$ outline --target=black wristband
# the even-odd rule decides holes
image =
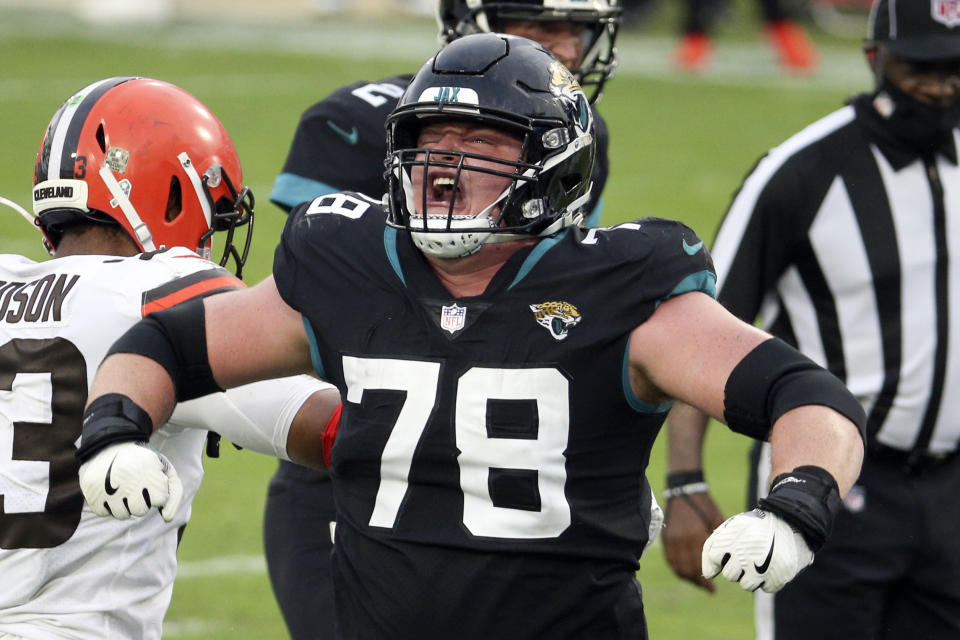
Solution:
[[[81,443],[76,454],[81,463],[85,462],[98,452],[111,444],[130,441],[139,442],[146,442],[152,434],[153,430],[152,420],[147,412],[125,395],[112,393],[100,397],[93,401],[83,414],[83,422]]]
[[[758,505],[761,509],[774,513],[782,518],[802,535],[812,551],[817,552],[821,548],[829,535],[834,520],[842,505],[836,481],[830,473],[818,466],[807,465],[795,468],[791,473],[780,474],[774,479],[773,486],[768,496],[760,500]]]
[[[673,488],[685,485],[704,482],[704,475],[702,469],[695,469],[695,470],[672,472],[667,474],[666,479],[666,484],[667,488]]]

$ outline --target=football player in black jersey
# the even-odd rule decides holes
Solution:
[[[80,449],[85,460],[109,456],[117,442],[142,439],[181,400],[262,377],[309,371],[337,385],[345,401],[330,459],[338,510],[333,570],[336,589],[336,637],[344,639],[646,639],[641,593],[634,577],[648,532],[649,487],[643,470],[672,398],[694,405],[740,432],[772,442],[775,486],[758,510],[730,517],[705,544],[704,571],[738,581],[744,589],[778,590],[806,565],[828,534],[835,509],[861,469],[863,410],[839,380],[780,341],[730,315],[712,298],[715,276],[703,242],[683,224],[650,217],[600,230],[578,226],[590,192],[594,147],[592,110],[575,77],[543,47],[522,37],[478,33],[453,41],[419,70],[388,120],[388,197],[385,211],[377,200],[351,192],[323,195],[291,212],[275,257],[273,276],[252,288],[154,314],[117,341],[95,378]],[[143,484],[165,481],[145,471]]]
[[[346,190],[380,198],[386,191],[383,162],[386,155],[385,121],[413,76],[400,74],[374,82],[361,81],[339,88],[306,110],[300,120],[282,172],[276,178],[270,200],[288,212],[296,205],[324,194]],[[335,513],[329,474],[282,461],[269,487],[264,518],[264,544],[270,581],[293,640],[315,640],[332,637],[332,583],[330,561]],[[497,1],[438,0],[437,15],[443,42],[449,42],[465,34],[492,30],[516,33],[541,43],[573,71],[594,104],[599,99],[606,80],[612,76],[616,62],[615,41],[620,22],[620,0],[591,0],[573,5],[569,0]],[[605,123],[595,111],[595,143],[597,150],[591,196],[584,225],[597,226],[602,206],[600,198],[608,175],[608,137]]]
[[[378,198],[387,190],[382,166],[386,151],[384,122],[413,76],[408,74],[388,77],[376,82],[361,81],[339,88],[306,110],[301,117],[282,171],[275,180],[270,200],[288,213],[297,204],[327,193],[350,190]],[[572,7],[569,0],[522,0],[510,2],[495,0],[438,0],[437,17],[444,44],[469,33],[496,31],[520,35],[540,42],[571,69],[584,87],[589,87],[591,105],[599,102],[605,82],[613,76],[616,65],[615,42],[621,19],[620,0],[587,0]],[[599,222],[601,206],[600,198],[609,170],[607,153],[608,137],[604,120],[595,112],[597,157],[594,173],[594,193],[586,218],[588,227]]]

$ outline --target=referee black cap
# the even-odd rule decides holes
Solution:
[[[960,58],[960,0],[874,0],[870,13],[867,38],[875,42],[884,44],[889,51],[905,59],[926,61]]]

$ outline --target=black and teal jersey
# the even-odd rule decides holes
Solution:
[[[643,471],[669,405],[641,402],[630,389],[627,358],[630,335],[666,298],[692,291],[714,292],[712,261],[693,231],[677,222],[649,218],[604,229],[572,228],[513,254],[478,297],[453,298],[405,232],[387,226],[383,209],[356,193],[327,195],[293,210],[275,254],[274,277],[283,300],[303,314],[317,374],[339,386],[345,404],[331,461],[338,512],[334,558],[338,624],[344,638],[642,638],[626,603],[640,604],[633,578],[647,536],[651,494]]]
[[[309,201],[318,196],[340,191],[355,191],[379,200],[387,190],[383,172],[387,152],[385,120],[395,107],[411,79],[412,75],[397,75],[375,82],[361,81],[339,88],[304,112],[297,127],[284,167],[275,180],[269,200],[288,212],[299,203]],[[607,125],[595,111],[595,132],[597,148],[591,197],[585,209],[585,226],[595,226],[599,223],[602,204],[600,199],[609,171]]]
[[[383,173],[387,150],[385,122],[411,80],[412,75],[397,75],[375,82],[361,81],[339,88],[306,110],[301,117],[282,171],[275,180],[270,200],[288,212],[299,203],[311,200],[319,195],[346,190],[359,192],[378,199],[387,191]]]

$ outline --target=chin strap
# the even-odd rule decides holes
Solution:
[[[177,157],[181,165],[188,177],[192,185],[205,217],[208,229],[212,227],[213,221],[213,215],[209,205],[208,198],[200,177],[194,165],[186,152],[182,152]]]
[[[105,164],[99,169],[99,174],[105,185],[113,197],[112,206],[119,206],[126,219],[131,226],[137,240],[145,252],[156,251],[149,228],[141,219],[123,188]]]

